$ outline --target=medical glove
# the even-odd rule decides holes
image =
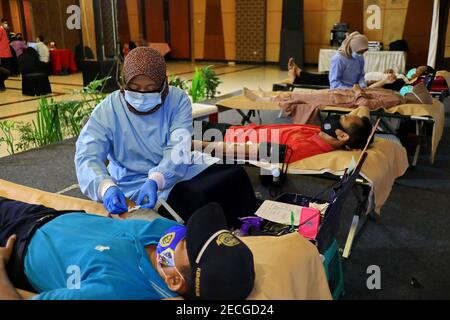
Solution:
[[[157,197],[158,187],[157,183],[153,180],[149,179],[140,190],[139,193],[136,204],[141,207],[147,209],[154,209],[155,206],[157,201]]]
[[[123,193],[118,187],[115,186],[113,187],[108,188],[103,198],[104,198],[103,202],[105,207],[108,211],[110,213],[116,215],[122,214],[128,211],[128,207],[126,203],[126,199],[124,194]]]

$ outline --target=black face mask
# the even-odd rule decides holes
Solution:
[[[327,117],[324,121],[322,125],[322,132],[323,132],[332,137],[336,139],[337,139],[336,129],[337,130],[341,130],[345,132],[345,130],[342,126],[340,122],[341,116],[337,115],[332,115]]]

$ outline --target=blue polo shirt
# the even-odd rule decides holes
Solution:
[[[31,241],[25,259],[25,273],[33,287],[40,293],[35,299],[44,300],[155,300],[176,297],[175,293],[170,291],[151,263],[144,247],[151,245],[157,245],[160,239],[168,229],[178,223],[165,219],[158,219],[152,222],[142,221],[125,221],[78,213],[71,213],[59,217],[46,224],[36,232]]]

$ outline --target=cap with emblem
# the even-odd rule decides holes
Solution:
[[[190,219],[187,226],[186,242],[188,255],[192,270],[190,296],[195,299],[222,300],[239,300],[246,299],[253,289],[255,278],[253,255],[249,248],[229,231],[227,229],[227,224],[223,210],[219,204],[213,203],[198,210]]]

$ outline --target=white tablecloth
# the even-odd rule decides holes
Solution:
[[[369,51],[364,54],[365,62],[365,72],[383,72],[387,69],[393,69],[397,73],[405,73],[406,57],[406,53],[402,51]],[[330,67],[331,59],[338,51],[333,49],[321,49],[319,56],[319,72],[324,72],[329,71]]]

